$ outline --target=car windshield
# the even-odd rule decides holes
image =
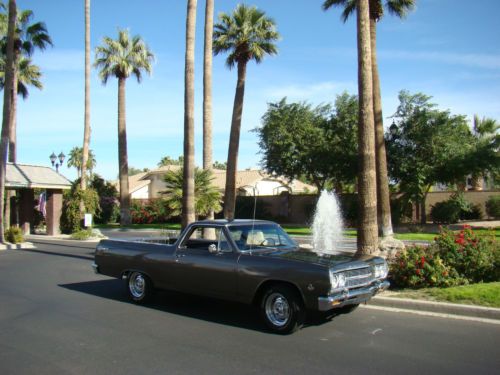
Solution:
[[[286,248],[294,248],[298,247],[297,243],[292,239],[288,235],[280,226],[271,224],[250,224],[248,225],[239,225],[229,226],[229,230],[233,239],[240,250],[250,250],[254,249],[275,247]]]

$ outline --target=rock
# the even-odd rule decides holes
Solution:
[[[390,236],[386,237],[380,239],[379,244],[379,251],[380,251],[379,255],[389,260],[394,259],[397,254],[405,250],[405,246],[403,242]]]

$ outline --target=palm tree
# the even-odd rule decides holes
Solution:
[[[203,86],[203,168],[207,170],[212,170],[212,69],[213,39],[213,26],[214,0],[206,0],[204,42],[204,63]],[[207,215],[207,219],[214,219],[214,212],[212,211]]]
[[[11,113],[12,111],[12,102],[14,82],[15,75],[14,74],[15,69],[14,64],[14,48],[17,11],[16,0],[9,0],[8,11],[8,21],[6,47],[5,82],[3,110],[3,117],[0,144],[0,153],[1,157],[0,162],[0,242],[5,244],[4,227],[4,218],[3,214],[4,210],[5,184],[7,157],[7,153],[9,140],[10,127],[12,119]]]
[[[120,221],[121,225],[127,225],[131,223],[130,208],[130,199],[128,181],[128,167],[125,102],[126,86],[126,80],[133,74],[140,84],[143,72],[151,73],[154,56],[145,43],[138,35],[130,37],[128,30],[119,30],[117,40],[107,37],[103,38],[103,45],[96,48],[96,58],[94,66],[100,69],[99,76],[105,85],[110,77],[116,77],[118,80],[118,145],[119,163],[120,207],[121,216]]]
[[[28,86],[32,86],[38,89],[43,89],[43,85],[41,81],[42,74],[38,65],[32,64],[32,59],[21,56],[18,62],[17,71],[17,94],[25,100],[28,98],[29,94]],[[9,143],[9,154],[8,158],[9,162],[15,162],[17,157],[16,146],[16,116],[13,116],[13,124],[11,127]],[[3,90],[5,85],[5,59],[0,56],[0,89]],[[16,111],[17,101],[13,101],[13,110]]]
[[[77,169],[77,174],[80,179],[87,170],[90,172],[89,175],[90,177],[92,175],[92,171],[96,165],[96,160],[92,150],[89,149],[88,154],[89,154],[85,168],[85,170],[82,166],[83,156],[83,148],[79,147],[73,147],[70,151],[68,158],[67,164],[68,168],[73,167]]]
[[[369,11],[369,0],[358,0],[357,7],[357,33],[358,55],[358,86],[359,104],[358,149],[359,166],[358,179],[359,213],[357,239],[357,252],[361,254],[370,254],[378,252],[377,213],[377,199],[374,126],[371,57]]]
[[[375,126],[376,148],[377,180],[377,192],[379,233],[384,237],[392,237],[393,231],[391,219],[390,202],[390,197],[387,168],[387,159],[384,138],[383,120],[381,98],[380,83],[377,60],[376,47],[376,23],[383,17],[384,11],[382,0],[369,0],[370,18],[370,35],[371,51],[373,102],[373,107]],[[415,5],[415,0],[385,0],[385,6],[390,13],[403,19]],[[343,7],[342,18],[345,23],[350,16],[356,9],[357,0],[325,0],[323,4],[323,9],[326,10],[333,6]]]
[[[42,75],[39,66],[32,64],[32,59],[21,56],[18,62],[16,78],[17,80],[17,94],[25,100],[29,97],[28,85],[40,89],[44,88],[40,79]],[[17,98],[12,101],[12,120],[9,138],[8,161],[14,163],[16,162],[17,158],[17,125],[16,127]],[[10,219],[12,206],[15,210],[15,204],[11,198],[15,196],[16,192],[13,190],[8,190],[5,202],[5,217]],[[5,60],[3,56],[0,59],[0,89],[4,89],[5,77]],[[7,229],[11,223],[8,220],[5,224]]]
[[[189,224],[195,220],[195,201],[194,170],[195,166],[194,157],[194,58],[195,36],[197,0],[187,0],[186,31],[185,73],[184,119],[184,165],[183,170],[184,174],[183,183],[182,214],[182,225],[184,228]]]
[[[90,0],[84,0],[85,24],[85,83],[84,125],[84,134],[82,156],[82,160],[81,164],[82,166],[80,186],[81,190],[85,190],[87,186],[86,177],[87,161],[89,158],[89,153],[91,129],[90,124],[90,64],[91,66],[90,57]],[[83,202],[80,207],[83,215]]]
[[[249,7],[240,3],[231,15],[225,13],[219,14],[219,23],[215,24],[214,39],[214,54],[217,55],[227,51],[226,66],[231,70],[236,64],[238,75],[232,117],[228,154],[224,204],[224,217],[230,220],[234,218],[236,195],[236,180],[237,164],[244,97],[246,73],[246,68],[249,61],[253,60],[257,63],[261,62],[266,55],[273,55],[277,54],[276,42],[280,36],[276,29],[275,22],[255,7]]]
[[[220,203],[221,195],[216,187],[212,185],[213,177],[211,170],[195,168],[195,216],[205,216],[214,211],[220,211],[222,207]],[[164,178],[166,186],[166,190],[159,192],[164,195],[172,216],[179,216],[182,212],[183,180],[184,176],[182,168],[174,171],[168,171]]]
[[[477,169],[472,175],[472,186],[473,190],[478,191],[482,190],[484,177],[491,165],[496,166],[497,171],[500,167],[498,165],[498,146],[500,143],[500,136],[498,132],[500,128],[500,124],[495,119],[487,118],[480,119],[478,115],[474,115],[472,132],[475,142],[477,156],[473,158],[474,169]]]
[[[25,10],[20,12],[17,16],[14,46],[14,73],[13,82],[19,82],[18,74],[21,74],[19,70],[23,67],[20,62],[23,57],[30,57],[36,49],[45,50],[49,45],[52,46],[52,41],[47,31],[45,23],[41,22],[31,23],[34,13],[30,10]],[[12,88],[12,103],[10,129],[9,162],[16,162],[17,157],[16,146],[16,137],[17,95],[18,85],[14,84]],[[31,63],[26,61],[23,64]]]

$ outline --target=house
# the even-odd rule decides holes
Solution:
[[[283,192],[287,192],[291,194],[296,194],[315,193],[317,189],[313,186],[297,180],[288,181],[286,178],[273,176],[263,171],[254,169],[247,169],[249,170],[238,171],[236,180],[237,194],[245,196],[267,196],[278,195]],[[168,165],[154,170],[129,177],[129,189],[132,199],[153,199],[162,197],[160,193],[166,189],[164,178],[165,174],[169,171],[177,171],[182,167],[175,165]],[[213,174],[214,178],[212,182],[219,190],[219,191],[224,194],[226,175],[226,170],[213,170]]]

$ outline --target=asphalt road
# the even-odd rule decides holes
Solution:
[[[92,249],[81,244],[68,242],[63,246],[42,244],[35,250],[12,250],[0,252],[0,374],[185,374],[407,374],[498,374],[500,367],[500,325],[360,308],[352,313],[335,317],[330,322],[308,326],[290,336],[273,335],[264,330],[254,310],[243,305],[170,293],[160,293],[148,308],[128,303],[123,282],[94,274],[91,269]]]

